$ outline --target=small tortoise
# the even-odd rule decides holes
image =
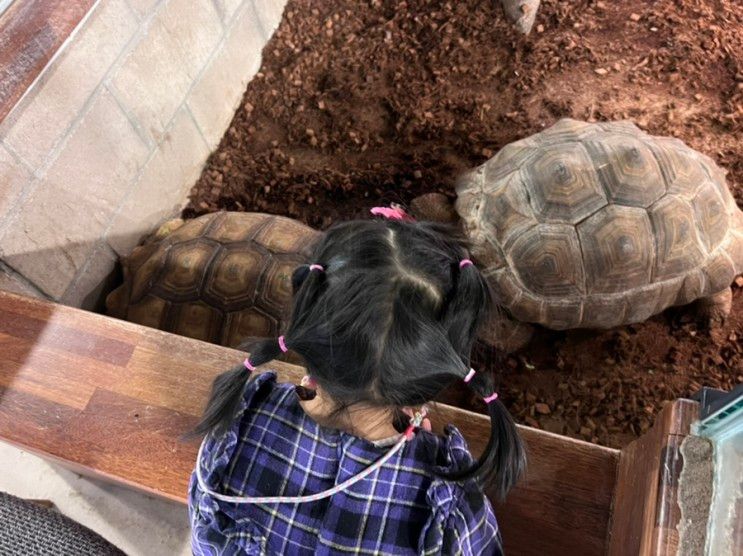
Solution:
[[[310,247],[319,237],[320,233],[292,219],[267,214],[222,212],[203,216],[189,221],[171,221],[162,226],[151,240],[136,248],[123,262],[124,283],[107,297],[106,303],[109,315],[187,336],[228,346],[236,346],[249,338],[277,336],[291,304],[291,276],[296,267],[307,262]]]
[[[473,245],[473,255],[482,267],[503,307],[520,322],[538,323],[551,329],[606,328],[642,321],[670,306],[687,304],[698,299],[711,322],[722,320],[731,311],[731,282],[743,269],[743,215],[727,188],[723,171],[710,159],[676,139],[649,136],[630,122],[590,124],[565,118],[547,130],[508,145],[481,166],[466,174],[457,184],[456,210]],[[514,350],[526,343],[530,333],[500,321],[490,326],[492,343]],[[441,199],[418,198],[418,212],[445,214]]]

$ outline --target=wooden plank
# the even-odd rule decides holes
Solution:
[[[649,432],[622,450],[619,463],[612,523],[610,531],[609,555],[641,554],[646,555],[675,555],[678,547],[678,533],[676,527],[681,514],[677,502],[677,488],[683,460],[680,451],[681,442],[689,432],[691,423],[698,418],[698,403],[682,399],[666,405]]]
[[[196,458],[198,442],[183,443],[178,438],[192,427],[199,416],[215,375],[243,360],[244,353],[71,308],[0,292],[0,314],[9,321],[0,326],[0,377],[4,377],[0,391],[0,438],[84,473],[121,483],[173,500],[185,502],[187,483]],[[496,505],[509,554],[545,554],[604,555],[619,452],[526,427],[519,427],[529,454],[529,473],[504,504]],[[449,422],[461,429],[475,455],[486,445],[490,425],[486,416],[440,404],[433,409],[432,419],[436,429]],[[300,367],[275,361],[269,366],[277,371],[282,381],[299,382],[305,371]],[[56,357],[65,372],[49,370]],[[34,379],[45,388],[31,388],[28,383]]]
[[[33,82],[87,12],[93,4],[93,0],[21,0],[13,2],[5,13],[0,16],[0,123]]]
[[[509,496],[505,504],[496,504],[496,513],[504,531],[507,552],[517,554],[569,554],[574,555],[605,554],[606,538],[615,483],[619,451],[520,425],[519,431],[527,447],[528,461],[528,474]],[[484,416],[453,407],[441,405],[432,414],[433,424],[453,423],[463,432],[473,453],[479,454],[486,445],[489,432],[489,420]]]

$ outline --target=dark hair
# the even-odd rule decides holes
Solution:
[[[448,383],[466,376],[470,368],[469,359],[477,331],[491,305],[488,285],[474,265],[460,267],[459,262],[467,256],[466,244],[453,228],[434,223],[385,220],[343,222],[330,229],[315,248],[312,262],[324,266],[325,272],[311,271],[307,265],[296,269],[292,278],[295,292],[291,318],[285,336],[288,347],[303,358],[310,374],[335,402],[344,407],[359,402],[391,407],[415,406],[432,400]],[[489,442],[475,466],[443,477],[453,480],[475,478],[491,482],[501,497],[512,487],[524,469],[525,459],[522,445],[511,417],[499,400],[487,404],[492,426]],[[208,406],[195,432],[200,433],[216,428],[221,431],[233,420],[248,374],[242,364],[216,378]],[[252,344],[250,360],[256,366],[267,363],[281,354],[276,338]],[[490,395],[495,387],[490,373],[477,373],[468,384],[481,398]]]

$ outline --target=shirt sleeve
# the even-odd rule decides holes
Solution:
[[[472,484],[462,486],[445,481],[436,481],[431,487],[428,494],[434,510],[424,529],[421,539],[420,554],[441,554],[463,556],[503,556],[501,536],[491,504],[480,490]]]
[[[263,542],[258,534],[253,531],[249,523],[236,524],[233,519],[228,519],[219,502],[200,488],[195,471],[193,471],[189,485],[188,498],[188,507],[191,526],[191,542],[192,554],[200,556],[230,556],[234,554],[257,553],[246,547],[258,546]],[[263,399],[272,389],[276,380],[276,373],[266,372],[251,378],[245,386],[237,415],[224,434],[217,436],[210,434],[204,439],[200,460],[195,463],[201,467],[202,476],[209,488],[218,491],[222,491],[222,481],[238,443],[240,422],[245,413],[261,403]]]

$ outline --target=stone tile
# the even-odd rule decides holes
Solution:
[[[254,7],[265,36],[266,40],[270,39],[282,19],[284,8],[286,4],[286,0],[253,0]]]
[[[129,5],[132,9],[137,15],[141,19],[145,19],[155,10],[159,0],[128,0]]]
[[[96,100],[49,170],[26,200],[0,241],[0,254],[12,267],[25,276],[52,298],[60,299],[99,241],[149,153],[126,118],[110,95],[104,91]]]
[[[264,41],[261,29],[256,19],[252,6],[248,4],[241,11],[228,31],[228,37],[221,50],[211,61],[189,95],[188,105],[211,150],[216,148],[231,120],[249,81],[260,67],[261,53]]]
[[[0,290],[27,296],[41,298],[45,298],[42,294],[18,275],[0,266]]]
[[[105,297],[113,288],[116,282],[118,257],[105,242],[101,242],[90,254],[86,264],[58,301],[63,304],[99,312],[105,308]]]
[[[223,28],[213,3],[209,0],[168,0],[158,15],[166,28],[179,47],[177,54],[181,62],[192,80],[196,78],[222,38]]]
[[[0,144],[0,227],[3,221],[7,217],[7,213],[13,203],[19,196],[30,181],[32,177],[26,168],[10,155],[4,147]]]
[[[46,159],[53,148],[63,136],[105,74],[136,30],[137,22],[124,0],[103,0],[78,33],[66,47],[66,51],[37,85],[38,90],[13,111],[0,127],[0,136],[4,136],[4,142],[11,147],[34,169],[39,168]]]
[[[155,143],[159,143],[162,134],[186,95],[191,85],[202,69],[211,53],[220,41],[223,31],[219,18],[211,0],[169,0],[159,10],[146,35],[136,46],[113,77],[111,82],[112,90],[138,122],[141,132]]]
[[[62,188],[69,188],[88,200],[89,204],[97,208],[96,214],[109,215],[116,211],[131,189],[135,177],[151,152],[138,135],[109,92],[104,89],[84,117],[79,127],[69,139],[58,157],[46,173],[46,181]],[[109,223],[108,217],[102,217],[103,222]]]
[[[163,220],[177,215],[185,201],[189,191],[198,177],[209,153],[208,149],[186,109],[181,109],[175,118],[162,143],[144,169],[130,196],[126,200],[112,223],[107,235],[108,244],[120,255],[127,255],[138,244],[142,237],[153,231]]]
[[[26,201],[20,213],[0,242],[0,256],[52,298],[57,299],[63,294],[94,247],[97,237],[102,233],[102,226],[96,219],[87,217],[86,213],[95,213],[87,200],[69,189],[61,189],[43,182]]]
[[[243,5],[249,5],[251,0],[214,0],[215,6],[223,22],[225,23],[229,22],[237,10]]]

